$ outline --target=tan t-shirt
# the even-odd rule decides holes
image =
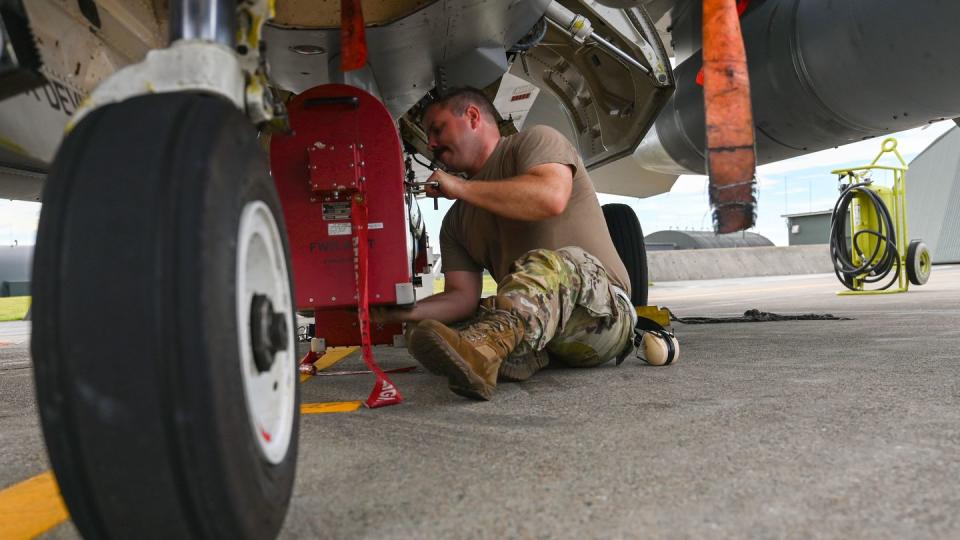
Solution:
[[[549,163],[567,164],[574,168],[572,193],[565,211],[558,216],[538,221],[525,221],[506,218],[459,200],[454,203],[443,220],[440,235],[442,271],[481,271],[486,268],[498,282],[509,272],[510,264],[532,249],[556,249],[568,246],[577,246],[600,259],[615,284],[630,294],[630,286],[628,274],[614,247],[592,182],[578,152],[564,136],[550,127],[535,126],[511,136],[502,138],[481,170],[470,181],[494,181],[519,175],[538,165]]]

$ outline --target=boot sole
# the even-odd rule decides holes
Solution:
[[[522,382],[528,379],[548,365],[550,361],[546,350],[539,353],[530,353],[529,357],[517,359],[518,358],[508,358],[504,360],[499,369],[498,375],[498,379],[507,382]]]
[[[422,330],[418,328],[411,334],[409,348],[414,358],[433,374],[447,377],[450,390],[459,395],[472,399],[488,401],[492,396],[493,388],[486,383],[474,373],[456,351],[440,336],[427,330]]]

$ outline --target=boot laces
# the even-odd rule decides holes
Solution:
[[[506,349],[511,349],[514,344],[509,342],[516,339],[518,324],[513,324],[511,320],[514,316],[506,312],[485,309],[481,318],[460,332],[461,337],[473,343],[488,342],[493,342]]]

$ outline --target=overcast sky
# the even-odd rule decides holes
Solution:
[[[787,230],[783,214],[831,209],[837,197],[837,179],[828,172],[832,169],[869,164],[878,152],[883,138],[876,138],[763,166],[758,169],[758,221],[754,231],[768,238],[778,245],[787,245]],[[623,202],[631,205],[637,213],[645,234],[667,229],[708,230],[712,227],[708,201],[706,176],[680,176],[670,193],[642,199],[600,194],[601,203]],[[40,204],[15,201],[0,201],[0,245],[34,244]],[[898,148],[908,163],[937,138],[955,125],[953,121],[946,121],[892,135],[898,139]],[[440,211],[434,211],[432,201],[421,201],[421,207],[433,245],[438,249],[439,229],[442,217],[452,201],[440,200]]]

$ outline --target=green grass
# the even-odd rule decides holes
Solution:
[[[10,297],[0,298],[0,322],[22,320],[26,314],[30,306],[31,301],[31,297],[26,296],[20,297]]]
[[[483,280],[482,296],[486,296],[495,295],[497,290],[497,284],[491,276],[485,273],[483,274]],[[442,292],[444,288],[444,280],[441,276],[434,280],[434,292],[437,293]]]

